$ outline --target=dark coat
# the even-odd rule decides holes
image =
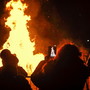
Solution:
[[[82,60],[78,58],[71,58],[71,60],[67,59],[68,60],[59,60],[51,61],[46,64],[42,70],[37,70],[38,73],[34,72],[31,76],[31,79],[34,84],[38,87],[41,89],[39,90],[82,90],[84,86],[86,80],[89,75],[89,71],[87,67],[84,65]]]

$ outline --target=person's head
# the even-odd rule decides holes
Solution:
[[[62,48],[60,48],[56,56],[56,58],[71,58],[72,56],[72,58],[81,56],[81,52],[80,54],[78,47],[77,49],[77,46],[69,44],[64,45]]]
[[[13,54],[11,54],[10,50],[6,49],[4,49],[3,51],[2,49],[0,56],[1,56],[3,65],[7,65],[16,66],[18,62],[18,61],[17,57]]]
[[[3,49],[5,50],[2,50],[0,55],[2,59],[2,63],[4,68],[3,68],[2,72],[9,75],[17,75],[17,67],[18,61],[17,57],[13,54],[11,54],[11,52],[7,49]]]
[[[2,49],[0,56],[2,59],[2,63],[4,64],[8,62],[9,58],[9,57],[11,54],[11,53],[8,49],[4,49],[3,51]]]
[[[3,49],[5,50],[2,50],[0,55],[2,59],[8,58],[6,57],[8,56],[12,53],[7,49]]]

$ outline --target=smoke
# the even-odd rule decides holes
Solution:
[[[53,45],[58,45],[59,43],[63,38],[67,38],[69,36],[67,32],[64,30],[67,29],[67,26],[64,27],[63,21],[58,13],[57,9],[55,7],[52,2],[51,2],[48,0],[32,0],[30,1],[26,0],[27,6],[28,4],[28,9],[24,12],[31,16],[31,20],[28,24],[29,28],[30,36],[33,41],[34,38],[35,42],[35,45],[36,49],[34,53],[36,53],[40,52],[46,54],[48,47],[48,46]]]
[[[6,11],[5,7],[7,2],[11,0],[1,0],[0,3],[1,8],[0,9],[0,49],[4,48],[3,47],[4,42],[5,43],[9,36],[10,27],[9,29],[9,27],[5,27],[5,17],[6,19],[9,15],[8,16],[8,11]]]

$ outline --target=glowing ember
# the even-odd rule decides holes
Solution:
[[[25,3],[24,5],[20,0],[14,1],[16,0],[12,0],[6,4],[6,9],[9,10],[10,10],[10,15],[7,19],[7,23],[6,21],[5,25],[11,28],[10,35],[7,41],[7,43],[6,41],[3,47],[3,49],[7,49],[6,48],[10,50],[12,52],[10,53],[15,53],[19,60],[19,65],[23,67],[28,73],[30,75],[34,70],[40,61],[44,59],[44,55],[43,54],[39,54],[33,55],[33,51],[35,50],[34,44],[35,46],[35,42],[31,42],[30,40],[29,33],[27,29],[27,23],[30,19],[31,21],[30,16],[25,15],[25,13],[24,12],[27,7]]]

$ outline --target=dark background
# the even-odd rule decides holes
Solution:
[[[81,1],[79,0],[75,2],[66,2],[66,4],[64,0],[60,0],[60,3],[58,0],[54,1],[54,0],[52,1],[54,2],[56,7],[58,10],[59,14],[62,18],[64,20],[65,24],[67,24],[69,28],[69,30],[72,34],[72,37],[75,38],[80,38],[82,40],[86,40],[90,38],[90,3],[89,2],[84,0],[83,2],[83,0]]]
[[[86,41],[90,39],[90,2],[86,0],[74,0],[71,2],[72,1],[68,2],[67,2],[64,0],[60,0],[60,3],[58,0],[54,1],[56,0],[52,1],[54,2],[56,7],[58,11],[60,16],[61,16],[65,23],[69,28],[68,30],[71,34],[71,37],[78,40],[81,40],[83,45],[86,47],[90,47],[90,43]]]
[[[58,15],[59,17],[60,15],[61,21],[56,23],[59,25],[60,28],[60,25],[64,30],[65,31],[69,33],[68,37],[69,36],[75,40],[81,40],[83,44],[85,44],[88,42],[86,41],[90,39],[90,2],[85,0],[84,1],[82,0],[72,0],[74,1],[68,0],[70,1],[64,0],[48,0],[48,4],[50,5],[48,5],[49,7],[52,2],[52,7],[55,7],[56,11],[57,9]]]

